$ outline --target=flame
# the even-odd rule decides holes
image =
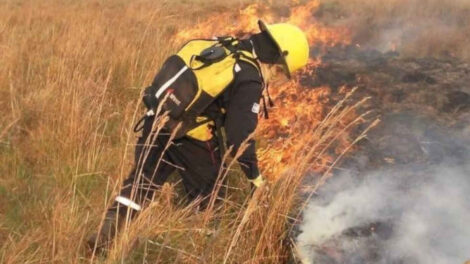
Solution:
[[[180,41],[185,42],[190,39],[199,38],[211,38],[215,36],[226,35],[230,35],[240,37],[244,36],[245,34],[259,31],[258,22],[258,15],[263,9],[259,4],[252,4],[241,10],[235,15],[231,12],[223,12],[218,15],[212,17],[205,21],[198,24],[191,28],[179,32],[176,36]],[[271,14],[266,14],[263,19],[271,19]]]
[[[284,83],[273,82],[270,86],[270,93],[276,105],[270,109],[270,118],[266,120],[260,120],[257,130],[261,144],[258,151],[259,164],[264,174],[269,178],[274,179],[289,169],[286,164],[295,164],[296,155],[304,146],[303,142],[307,142],[312,124],[318,124],[326,114],[324,104],[331,92],[330,87],[305,87],[301,84],[299,75]],[[179,32],[176,37],[182,42],[195,38],[208,38],[218,35],[230,35],[238,37],[243,37],[250,33],[259,32],[258,20],[262,19],[268,23],[277,23],[284,22],[296,25],[306,33],[310,46],[321,47],[350,44],[350,35],[347,29],[327,27],[315,20],[314,14],[320,6],[319,0],[312,0],[300,5],[297,1],[291,1],[289,5],[291,6],[289,16],[281,18],[266,7],[259,4],[252,4],[238,12],[223,12],[204,21],[189,29]],[[316,58],[311,58],[307,66],[301,75],[311,75],[322,62]],[[326,156],[318,160],[317,168],[331,163],[333,158]]]
[[[307,35],[310,45],[321,44],[331,45],[340,44],[349,44],[350,34],[346,28],[329,28],[322,25],[315,20],[313,15],[320,5],[319,0],[312,0],[303,5],[297,5],[295,1],[291,1],[291,5],[296,5],[292,9],[288,18],[278,18],[266,7],[257,3],[249,5],[234,15],[233,12],[223,12],[186,30],[180,31],[176,36],[178,40],[185,41],[195,38],[210,38],[217,35],[231,35],[240,37],[250,33],[259,32],[258,22],[259,18],[268,23],[290,23],[296,25],[304,31]]]

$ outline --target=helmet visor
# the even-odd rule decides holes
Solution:
[[[291,73],[288,66],[286,59],[287,54],[288,55],[287,51],[283,51],[272,35],[269,29],[269,26],[261,20],[259,20],[258,23],[259,27],[261,31],[267,32],[271,39],[275,44],[279,52],[279,61],[282,65],[285,73],[290,80],[291,77]]]

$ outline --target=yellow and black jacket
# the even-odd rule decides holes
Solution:
[[[263,82],[259,66],[253,55],[253,49],[248,39],[240,41],[228,38],[228,42],[220,44],[220,40],[194,40],[187,43],[174,55],[165,62],[151,85],[144,94],[144,101],[149,109],[148,113],[153,114],[157,111],[157,106],[164,112],[169,113],[170,120],[167,128],[171,131],[178,131],[176,139],[185,137],[200,141],[211,140],[215,135],[214,126],[225,127],[226,142],[227,146],[233,146],[234,154],[238,149],[241,143],[255,130],[260,107],[259,102],[262,94]],[[259,175],[254,143],[252,143],[239,159],[242,168],[248,178],[255,178]],[[206,53],[210,56],[220,51],[225,54],[208,63],[202,56]],[[156,102],[152,102],[156,98]]]
[[[224,110],[223,121],[223,126],[225,130],[225,138],[227,146],[233,146],[233,155],[237,152],[240,145],[249,135],[255,131],[258,123],[258,116],[260,109],[260,100],[262,96],[263,88],[263,80],[259,71],[259,68],[248,62],[239,62],[241,70],[235,75],[234,80],[227,88],[219,98],[215,101],[203,112],[202,116],[213,116],[221,106]],[[245,175],[250,179],[256,178],[259,174],[258,165],[254,140],[250,139],[248,147],[238,160]],[[213,120],[212,123],[204,124],[188,133],[188,137],[194,138],[200,140],[200,137],[192,137],[192,133],[196,132],[196,134],[203,135],[209,135],[204,139],[209,140],[214,136]],[[243,40],[240,44],[241,48],[248,51],[252,48],[249,41]]]
[[[260,99],[262,95],[263,85],[263,81],[259,74],[258,70],[246,63],[240,63],[242,69],[232,86],[227,89],[222,99],[222,104],[226,110],[224,125],[226,136],[227,146],[234,146],[233,151],[235,154],[240,145],[250,134],[254,132],[258,123],[258,115],[260,108]],[[248,147],[238,160],[246,176],[250,179],[256,178],[259,174],[255,145],[254,139],[250,139]]]

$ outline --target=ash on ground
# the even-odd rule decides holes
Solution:
[[[366,110],[372,110],[381,120],[381,124],[368,135],[337,169],[334,176],[326,183],[310,202],[303,214],[303,219],[295,235],[302,263],[463,263],[470,258],[470,72],[470,65],[455,58],[438,59],[432,58],[422,58],[418,59],[402,58],[395,52],[383,53],[372,50],[362,50],[356,46],[342,47],[331,47],[322,58],[323,62],[313,75],[302,76],[302,85],[313,88],[327,85],[335,90],[359,87],[358,99],[368,95],[372,98]]]

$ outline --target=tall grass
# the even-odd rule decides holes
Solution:
[[[139,110],[140,91],[152,78],[161,63],[179,45],[171,39],[177,32],[216,11],[238,8],[246,2],[170,1],[130,0],[110,1],[73,1],[59,0],[29,1],[12,0],[0,2],[0,243],[0,263],[86,263],[92,259],[85,251],[84,238],[91,232],[96,231],[109,201],[130,169],[135,138],[132,127]],[[305,130],[312,134],[302,152],[297,153],[299,164],[286,164],[291,170],[269,186],[258,190],[250,197],[248,185],[236,171],[227,175],[230,188],[224,202],[207,212],[195,213],[194,206],[176,206],[179,197],[174,184],[167,184],[156,196],[149,209],[143,212],[118,239],[107,260],[93,257],[97,262],[154,263],[279,263],[286,259],[287,253],[285,245],[287,216],[291,213],[292,204],[297,203],[297,189],[303,177],[318,157],[340,133],[348,133],[349,128],[364,119],[345,121],[345,116],[356,108],[345,101],[336,108],[322,124],[313,123]]]

